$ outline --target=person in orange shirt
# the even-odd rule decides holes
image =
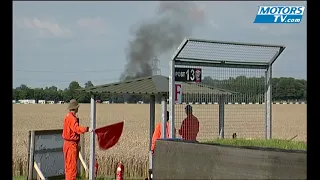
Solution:
[[[65,180],[76,180],[77,172],[77,163],[79,152],[78,146],[80,139],[80,134],[82,134],[86,132],[92,132],[92,130],[88,127],[84,127],[79,125],[79,119],[77,116],[79,106],[78,102],[74,99],[70,100],[68,107],[69,113],[65,116],[63,124],[63,131],[62,136],[64,140],[63,149],[64,156],[65,170]]]
[[[197,117],[194,116],[192,112],[192,107],[191,105],[187,105],[185,108],[185,112],[187,116],[183,121],[181,127],[179,131],[179,134],[182,136],[183,140],[192,141],[196,141],[196,138],[199,131],[199,122],[197,118]]]
[[[156,141],[157,139],[161,139],[162,129],[162,122],[159,122],[156,127],[154,131],[152,139],[152,143],[151,148],[152,154],[154,154],[155,144],[156,146]],[[169,138],[170,133],[169,133],[170,131],[169,126],[170,128],[169,123],[169,111],[167,111],[167,115],[166,130],[166,138]],[[151,176],[152,172],[152,169],[149,169],[149,173],[147,178],[144,179],[146,180],[152,180]],[[150,166],[149,168],[151,168]]]
[[[154,152],[156,141],[157,139],[161,139],[162,129],[162,122],[159,122],[157,125],[153,134],[152,140],[152,144],[151,149],[153,154]],[[167,111],[167,115],[166,130],[166,138],[169,138],[170,131],[169,127],[170,128],[169,124],[168,120],[169,122],[169,111]]]

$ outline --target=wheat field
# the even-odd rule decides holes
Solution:
[[[146,176],[148,165],[149,127],[149,104],[97,104],[97,127],[101,127],[110,124],[125,120],[123,133],[118,143],[112,148],[106,151],[102,151],[97,148],[97,156],[99,163],[99,172],[103,175],[114,175],[114,168],[121,159],[124,163],[126,168],[125,175],[128,177],[139,177]],[[43,105],[37,104],[31,104],[27,105],[21,104],[13,104],[13,165],[14,175],[25,175],[27,170],[27,152],[28,130],[62,129],[63,119],[67,112],[66,107],[68,105],[54,104]],[[264,105],[225,105],[225,138],[231,137],[232,133],[237,133],[238,137],[243,138],[264,138]],[[306,141],[306,104],[274,104],[272,112],[273,121],[272,124],[272,133],[273,138],[282,139],[289,139],[297,135],[299,135],[293,140]],[[193,105],[193,110],[200,122],[200,131],[198,137],[201,140],[212,139],[218,137],[218,105]],[[81,104],[79,111],[80,125],[89,126],[90,122],[90,104]],[[175,118],[176,120],[176,128],[179,129],[181,122],[184,117],[182,105],[177,105]],[[161,105],[157,103],[155,115],[157,124],[161,119]],[[85,149],[87,162],[88,162],[89,144],[89,135],[85,135],[86,146]]]

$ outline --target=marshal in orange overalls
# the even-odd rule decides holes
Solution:
[[[79,153],[78,144],[80,140],[80,134],[82,134],[89,131],[89,127],[85,127],[79,126],[79,120],[76,116],[76,114],[78,110],[79,105],[78,104],[75,100],[71,100],[68,108],[69,112],[66,116],[64,120],[63,127],[63,132],[62,136],[64,140],[63,151],[64,155],[65,167],[65,180],[76,180],[77,172],[77,162]]]
[[[161,124],[163,122],[161,122],[159,123],[158,123],[153,134],[152,140],[152,144],[151,148],[152,152],[154,152],[156,141],[156,140],[161,138],[161,134],[162,128]],[[169,122],[166,122],[166,138],[169,138]]]
[[[152,152],[154,152],[156,141],[156,140],[161,138],[162,130],[162,122],[159,122],[156,127],[153,134],[152,140],[152,144],[151,148]],[[167,115],[166,130],[166,138],[169,138],[170,130],[169,121],[168,123],[169,119],[169,113],[167,110]],[[174,129],[174,132],[176,132],[176,129]]]

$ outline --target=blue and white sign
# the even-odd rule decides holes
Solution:
[[[254,23],[294,23],[296,24],[301,22],[305,10],[305,6],[259,6],[259,7]]]

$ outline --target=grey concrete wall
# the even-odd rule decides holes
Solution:
[[[162,179],[306,179],[306,151],[288,151],[276,149],[264,148],[257,148],[253,147],[241,148],[229,146],[204,144],[173,141],[158,140],[154,155],[153,164],[153,176],[155,180]]]

